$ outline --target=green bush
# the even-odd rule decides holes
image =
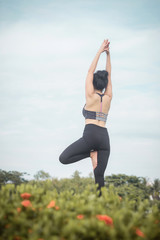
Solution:
[[[155,201],[153,205],[149,199],[142,198],[136,194],[134,196],[134,189],[131,189],[128,195],[123,194],[120,198],[117,188],[111,184],[108,188],[104,187],[102,189],[102,196],[98,198],[98,193],[96,190],[97,185],[87,183],[85,187],[79,189],[78,182],[74,189],[66,189],[64,186],[67,182],[58,182],[57,179],[56,188],[54,182],[50,180],[47,180],[42,182],[37,182],[33,181],[16,186],[12,184],[3,185],[0,191],[0,239],[5,240],[84,240],[82,239],[93,240],[128,240],[137,239],[156,240],[160,239],[160,212],[158,208],[159,201]],[[29,193],[30,196],[26,194],[26,200],[24,195],[20,195],[24,193]],[[58,187],[59,183],[64,190],[60,191],[60,186]]]

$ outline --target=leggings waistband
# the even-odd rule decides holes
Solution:
[[[91,130],[96,131],[97,130],[99,132],[103,132],[103,133],[107,131],[107,128],[106,127],[102,127],[95,124],[86,124],[84,130],[84,131],[87,130]]]

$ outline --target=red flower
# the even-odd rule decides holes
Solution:
[[[145,236],[143,232],[138,228],[136,228],[136,234],[141,237],[144,238]]]
[[[25,207],[32,207],[32,202],[31,204],[30,200],[25,200],[20,203]]]
[[[108,225],[112,225],[113,223],[113,222],[112,218],[106,215],[96,215],[97,218],[102,221],[106,221],[104,222]]]
[[[17,212],[20,213],[21,212],[21,208],[19,207],[17,207]]]
[[[119,196],[119,199],[122,200],[122,198],[123,197]]]
[[[55,209],[58,210],[60,209],[59,206],[55,206]]]
[[[47,208],[50,208],[55,207],[55,201],[52,200],[48,205]]]
[[[21,196],[23,199],[29,199],[31,196],[31,194],[29,193],[22,193]]]
[[[84,217],[84,215],[77,215],[77,219],[83,219]]]

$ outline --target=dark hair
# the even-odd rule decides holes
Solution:
[[[107,87],[108,81],[108,72],[105,70],[98,70],[98,71],[94,73],[93,80],[93,85],[95,89],[103,91],[102,90]]]

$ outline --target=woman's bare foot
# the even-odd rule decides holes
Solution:
[[[92,164],[94,170],[95,169],[97,165],[97,151],[92,151],[94,152],[90,152],[90,156],[92,160]]]

